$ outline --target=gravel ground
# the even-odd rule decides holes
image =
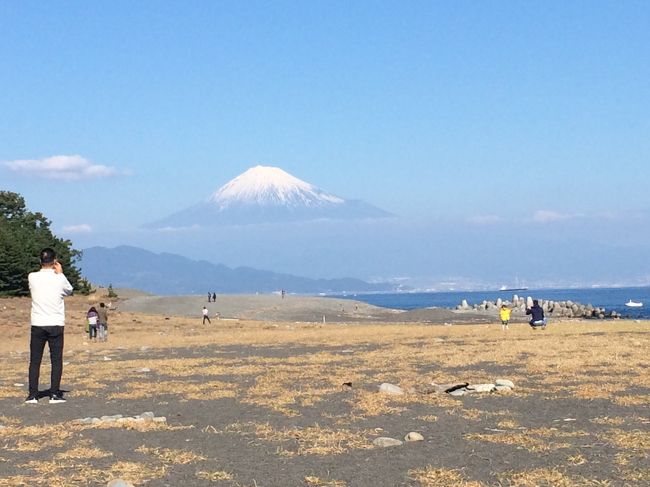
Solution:
[[[222,318],[266,321],[299,322],[401,322],[459,323],[494,322],[496,317],[480,313],[462,312],[439,308],[408,311],[396,310],[378,307],[363,302],[344,299],[287,295],[283,298],[275,294],[267,295],[218,295],[216,303],[208,303],[205,296],[136,296],[122,301],[119,306],[122,311],[171,316],[200,316],[203,305],[208,308],[212,317],[218,313]]]

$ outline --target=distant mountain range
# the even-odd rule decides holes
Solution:
[[[357,279],[350,278],[332,279],[313,279],[244,267],[230,268],[225,265],[193,260],[177,255],[165,253],[158,254],[139,248],[127,246],[120,246],[115,248],[93,247],[84,250],[80,266],[85,277],[95,284],[107,286],[133,288],[157,294],[167,295],[198,294],[210,292],[225,293],[247,293],[279,291],[283,289],[288,292],[305,293],[366,292],[394,290],[394,286],[388,283],[370,283]]]
[[[326,192],[318,187],[297,178],[277,167],[255,166],[233,179],[219,189],[203,202],[148,224],[144,227],[161,229],[172,228],[200,227],[223,225],[243,225],[326,219],[341,220],[392,217],[390,213],[360,200],[347,200]]]

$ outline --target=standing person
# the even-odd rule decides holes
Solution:
[[[508,327],[511,313],[511,309],[506,306],[507,305],[502,305],[499,313],[502,325],[502,330],[508,330]]]
[[[212,302],[215,302],[216,304],[216,293],[213,293],[212,296]]]
[[[209,319],[209,313],[208,309],[204,306],[202,311],[203,319],[202,324],[205,324],[206,319],[211,325],[210,317]]]
[[[91,341],[96,340],[97,336],[98,318],[98,313],[95,307],[91,307],[88,311],[86,316],[87,318],[89,338]]]
[[[210,293],[208,293],[208,303],[210,303],[212,298],[212,294]]]
[[[526,310],[526,315],[531,315],[531,319],[529,323],[532,328],[536,329],[540,327],[545,330],[547,323],[546,317],[545,319],[543,308],[539,306],[538,300],[533,300],[533,306]]]
[[[73,288],[63,273],[62,266],[56,259],[56,252],[50,248],[44,248],[40,254],[41,269],[28,275],[29,287],[32,301],[31,314],[30,359],[29,370],[29,395],[25,402],[31,404],[37,404],[39,397],[39,385],[40,369],[45,343],[49,345],[51,365],[51,377],[49,394],[51,403],[65,403],[60,387],[63,364],[62,360],[63,356],[65,315],[64,297],[72,294]]]
[[[99,306],[98,315],[98,337],[99,341],[107,341],[108,317],[108,311],[104,303],[102,301]]]

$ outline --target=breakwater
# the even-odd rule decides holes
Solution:
[[[548,317],[569,318],[593,318],[597,319],[614,318],[620,318],[622,315],[615,310],[608,310],[605,308],[576,302],[569,300],[558,301],[539,299],[539,304],[542,308]],[[515,311],[525,315],[525,310],[533,305],[533,298],[529,296],[525,298],[514,294],[511,300],[505,300],[499,297],[495,301],[483,300],[481,303],[469,304],[465,298],[455,308],[461,311],[493,311],[496,313],[503,304]]]

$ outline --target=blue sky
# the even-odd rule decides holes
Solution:
[[[576,247],[585,233],[604,228],[625,230],[604,233],[618,245],[643,249],[650,234],[647,188],[650,181],[650,3],[638,1],[512,2],[249,2],[18,2],[0,1],[0,188],[22,193],[32,209],[42,211],[53,220],[56,227],[84,245],[108,243],[147,222],[195,203],[238,174],[255,164],[275,165],[336,195],[363,199],[406,218],[424,222],[455,223],[496,237],[505,225],[523,229],[533,221]],[[80,156],[67,172],[33,173],[33,165],[16,163],[72,154]]]

